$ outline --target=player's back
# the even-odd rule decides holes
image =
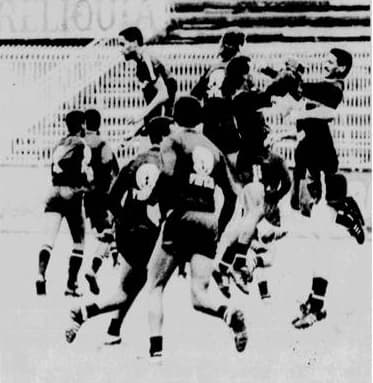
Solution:
[[[147,212],[149,205],[156,205],[159,201],[161,194],[160,187],[158,183],[162,168],[159,148],[153,147],[147,151],[138,155],[131,162],[121,169],[110,191],[110,199],[111,209],[118,220],[124,225],[128,225],[133,226],[147,224]]]
[[[217,147],[206,137],[193,129],[184,129],[165,139],[161,147],[163,166],[165,174],[171,177],[170,188],[168,191],[175,207],[184,210],[191,210],[211,212],[215,211],[215,201],[214,194],[218,185],[224,190],[227,186],[227,169],[224,157]]]
[[[86,168],[90,160],[91,154],[89,149],[81,137],[68,135],[62,138],[55,147],[52,154],[52,162],[51,166],[52,182],[53,186],[63,186],[80,187],[87,184],[87,177]]]
[[[89,147],[91,149],[92,157],[90,164],[92,168],[94,176],[94,180],[93,184],[95,190],[99,190],[103,192],[107,192],[113,180],[113,177],[118,174],[118,163],[115,155],[111,148],[108,144],[100,135],[95,132],[88,131],[84,139],[86,143]]]

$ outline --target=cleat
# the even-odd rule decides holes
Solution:
[[[305,329],[312,326],[313,324],[326,318],[327,314],[326,310],[322,310],[315,312],[311,312],[311,306],[310,301],[311,295],[309,295],[309,296],[305,303],[302,303],[299,307],[301,314],[300,316],[296,318],[291,322],[293,326],[297,329]]]
[[[77,297],[81,297],[83,295],[79,289],[76,283],[72,289],[71,286],[67,286],[65,291],[64,294],[66,296]]]
[[[252,240],[250,248],[257,254],[262,254],[268,251],[268,246],[262,243],[261,241],[257,240]]]
[[[222,273],[217,270],[213,270],[212,275],[218,287],[221,292],[226,298],[230,298],[231,297],[230,288],[230,276]]]
[[[358,244],[363,244],[365,241],[365,235],[364,230],[360,224],[361,223],[355,222],[355,223],[352,227],[348,229],[349,234],[355,238]]]
[[[87,280],[89,286],[90,292],[91,290],[92,294],[97,295],[100,293],[100,289],[98,285],[97,280],[95,275],[90,273],[86,273],[85,275],[85,279]]]
[[[106,339],[103,344],[105,345],[103,346],[110,346],[117,345],[121,344],[122,340],[120,336],[115,336],[108,334],[107,333]]]
[[[353,197],[346,197],[345,202],[346,205],[351,215],[356,219],[357,219],[360,225],[363,226],[365,225],[365,222],[361,211],[357,203],[354,199]]]
[[[321,310],[321,311],[313,313],[314,312],[310,312],[297,318],[292,321],[293,326],[297,329],[305,329],[312,326],[313,324],[326,318],[327,314],[326,310]]]
[[[68,329],[65,330],[65,336],[66,340],[68,343],[72,343],[76,337],[77,334],[81,326],[84,322],[83,315],[81,310],[80,308],[78,309],[72,309],[70,312],[71,323]]]
[[[277,228],[274,229],[269,233],[261,237],[261,241],[265,244],[282,239],[287,233],[287,230],[275,227]]]
[[[253,276],[248,267],[244,266],[246,267],[242,267],[239,271],[235,271],[231,273],[232,278],[236,285],[243,293],[248,295],[250,292],[248,285],[248,284],[252,282],[253,278]]]
[[[36,280],[35,284],[36,288],[36,293],[38,296],[42,295],[46,295],[46,280],[43,278],[39,278],[41,279]]]
[[[232,312],[226,314],[225,321],[232,330],[234,334],[235,347],[238,352],[243,352],[246,347],[248,339],[247,331],[246,329],[244,313],[240,310],[235,310]]]
[[[271,295],[268,293],[269,294],[262,295],[261,298],[263,302],[267,302],[271,299]]]

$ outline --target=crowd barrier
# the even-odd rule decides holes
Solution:
[[[52,147],[64,133],[63,117],[68,110],[95,107],[102,113],[103,119],[102,133],[116,150],[122,163],[126,162],[142,149],[142,141],[136,140],[125,143],[124,138],[131,134],[132,127],[126,124],[126,118],[143,105],[142,93],[134,74],[134,65],[118,58],[116,44],[109,46],[90,47],[91,52],[88,56],[84,48],[77,47],[17,46],[3,46],[0,52],[0,71],[4,93],[12,94],[14,102],[13,106],[16,116],[27,116],[26,109],[31,105],[42,105],[43,115],[39,115],[37,122],[10,118],[1,121],[2,136],[8,137],[0,162],[4,165],[49,165]],[[322,65],[329,48],[336,46],[343,47],[351,52],[354,60],[352,70],[346,81],[344,102],[339,106],[336,119],[332,122],[332,131],[339,156],[341,168],[351,170],[370,170],[371,162],[370,97],[371,93],[370,54],[370,44],[358,42],[338,43],[334,44],[318,42],[319,43],[285,43],[247,44],[242,51],[251,57],[254,78],[259,87],[263,87],[270,80],[256,70],[267,65],[279,68],[288,56],[298,58],[306,67],[305,80],[314,81],[322,78]],[[179,95],[187,94],[207,67],[216,60],[217,45],[163,45],[149,47],[150,51],[164,62],[177,79]],[[289,129],[292,123],[274,112],[268,114],[269,124],[274,130],[280,132]],[[293,164],[294,142],[282,142],[276,146],[276,150],[285,157],[289,165]],[[34,84],[47,83],[44,79],[49,79],[48,92],[33,93]],[[61,86],[68,81],[72,84],[70,92]],[[22,105],[17,105],[17,98],[24,100]],[[64,95],[57,97],[51,97],[55,93]],[[79,80],[79,89],[75,88]]]

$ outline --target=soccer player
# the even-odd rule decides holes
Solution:
[[[337,213],[327,199],[327,195],[333,199],[339,199],[340,193],[344,193],[343,187],[341,188],[341,180],[338,174],[328,176],[328,183],[326,183],[327,178],[322,171],[320,175],[321,193],[320,198],[312,209],[309,221],[309,227],[305,229],[305,234],[311,234],[315,239],[315,248],[312,255],[313,263],[311,290],[305,302],[300,305],[300,314],[291,322],[296,329],[305,329],[326,318],[327,314],[325,307],[325,300],[329,283],[328,278],[328,272],[330,259],[325,251],[326,246],[330,240],[330,233],[333,233],[333,227],[336,227],[336,217]]]
[[[223,239],[224,245],[219,247],[222,259],[213,275],[220,289],[228,295],[229,274],[235,270],[240,272],[232,274],[239,288],[247,293],[247,287],[245,281],[251,279],[242,262],[245,258],[258,227],[259,222],[267,236],[276,239],[282,238],[285,233],[281,228],[276,228],[265,219],[265,189],[259,172],[262,159],[258,162],[258,158],[262,158],[264,154],[263,146],[268,130],[261,108],[272,106],[272,96],[282,96],[294,90],[294,82],[286,80],[292,77],[291,73],[277,77],[272,81],[266,89],[262,91],[255,88],[253,82],[250,70],[250,58],[246,56],[237,56],[232,59],[227,66],[224,80],[222,86],[222,94],[231,101],[234,115],[240,135],[240,148],[237,159],[236,172],[236,177],[242,185],[244,189],[242,202],[243,214],[238,214],[237,219],[232,220]],[[266,187],[274,186],[283,187],[286,194],[289,182],[287,171],[284,167],[282,161],[274,161],[276,170],[273,184],[269,181],[273,174],[265,181],[270,183]],[[243,255],[240,262],[236,262],[232,271],[232,266],[237,254]],[[246,271],[244,279],[240,282],[242,275],[240,271]],[[252,171],[254,166],[256,171]]]
[[[175,104],[174,117],[178,130],[164,141],[161,147],[161,154],[165,173],[168,177],[169,183],[167,198],[172,208],[165,221],[159,242],[148,265],[149,293],[150,358],[162,357],[163,347],[162,327],[163,319],[163,296],[165,287],[178,264],[185,261],[190,262],[192,302],[195,310],[224,320],[233,331],[237,350],[241,352],[246,348],[247,336],[244,315],[241,310],[229,308],[223,298],[215,300],[209,295],[208,290],[218,238],[232,215],[237,197],[237,192],[224,156],[211,141],[199,132],[202,110],[199,101],[193,97],[180,97]],[[219,204],[217,196],[218,188],[224,197],[223,202]]]
[[[85,118],[84,113],[80,111],[70,111],[65,118],[68,134],[59,141],[53,151],[51,168],[52,184],[45,206],[45,218],[46,236],[45,241],[39,253],[39,270],[36,282],[36,295],[46,295],[46,274],[48,265],[63,218],[67,221],[73,241],[73,247],[69,262],[68,277],[65,295],[76,297],[81,295],[78,289],[78,274],[81,267],[84,248],[85,225],[83,209],[83,195],[93,178],[92,170],[89,165],[91,160],[91,151],[83,139]]]
[[[338,168],[338,159],[329,124],[335,117],[335,111],[343,100],[344,80],[349,73],[352,65],[352,55],[344,49],[332,48],[324,64],[325,77],[322,81],[311,83],[304,82],[301,86],[301,93],[305,101],[301,110],[296,111],[293,116],[296,120],[298,131],[304,132],[304,137],[299,143],[295,151],[294,185],[291,204],[294,209],[299,209],[299,191],[300,181],[305,178],[307,169],[312,181],[308,186],[309,191],[315,202],[319,201],[321,194],[321,186],[320,175],[322,171],[325,175],[325,181],[328,186],[330,177],[336,175]],[[353,198],[345,196],[336,201],[331,202],[338,211],[337,222],[347,228],[349,232],[356,240],[361,245],[365,239],[363,227],[364,223],[360,210]],[[344,183],[341,174],[338,178]],[[326,195],[327,200],[331,199]]]
[[[137,78],[141,84],[143,94],[146,104],[145,108],[136,116],[128,120],[134,123],[137,123],[142,121],[146,124],[152,118],[156,116],[171,116],[174,100],[176,94],[177,86],[176,80],[172,77],[163,64],[157,59],[148,53],[144,44],[143,34],[139,28],[133,26],[122,30],[119,34],[119,43],[121,47],[121,52],[126,60],[133,60],[136,64],[136,74]]]
[[[228,64],[231,59],[239,55],[242,47],[245,41],[245,35],[237,28],[232,28],[226,32],[222,37],[218,54],[220,61],[208,68],[191,91],[191,95],[202,101],[203,105],[203,120],[204,124],[203,129],[203,134],[207,137],[226,155],[233,166],[235,165],[239,144],[239,135],[237,131],[230,104],[223,96],[221,87],[225,76],[225,71]]]
[[[108,199],[110,208],[115,220],[115,234],[118,250],[121,256],[120,287],[114,296],[98,298],[94,302],[71,309],[71,324],[66,331],[66,340],[70,343],[74,340],[82,324],[92,317],[112,311],[119,310],[111,322],[108,331],[108,340],[106,344],[117,344],[121,342],[120,331],[123,320],[128,310],[147,280],[147,272],[146,267],[158,237],[162,219],[167,209],[161,206],[168,206],[162,202],[162,198],[165,194],[163,188],[165,187],[161,177],[162,167],[159,144],[170,132],[170,119],[163,117],[154,117],[147,126],[147,132],[153,144],[149,150],[139,155],[123,168],[111,187]]]
[[[103,259],[107,252],[111,253],[114,259],[114,264],[117,256],[113,230],[112,218],[108,208],[108,192],[114,178],[119,173],[119,166],[115,155],[107,142],[100,137],[101,115],[96,109],[90,109],[85,112],[86,126],[86,132],[84,140],[90,148],[92,153],[91,165],[93,172],[93,179],[90,190],[84,196],[85,213],[90,222],[98,243],[92,260],[91,269],[84,275],[93,294],[99,294],[99,288],[96,278],[96,274],[101,266]]]

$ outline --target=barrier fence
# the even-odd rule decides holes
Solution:
[[[97,108],[103,115],[102,134],[116,150],[121,162],[126,162],[142,149],[141,140],[134,140],[125,144],[123,139],[131,133],[132,127],[126,124],[126,117],[143,106],[142,92],[134,74],[134,64],[121,60],[115,43],[107,44],[95,44],[88,47],[58,47],[4,46],[0,52],[0,73],[3,89],[2,109],[7,111],[1,116],[2,152],[0,160],[2,165],[44,165],[49,164],[52,147],[64,133],[63,116],[71,109]],[[270,80],[256,70],[267,65],[279,68],[287,57],[291,56],[299,59],[306,67],[305,80],[314,81],[322,78],[322,64],[329,48],[333,46],[343,47],[352,53],[354,60],[352,69],[346,81],[345,97],[332,124],[332,130],[339,156],[341,168],[355,170],[370,170],[371,162],[370,153],[371,149],[370,106],[371,85],[370,70],[370,43],[351,42],[347,43],[285,43],[247,44],[242,52],[251,56],[254,78],[260,88]],[[214,62],[217,49],[217,45],[149,46],[150,51],[164,62],[177,79],[179,95],[188,93],[208,66]],[[280,132],[290,128],[293,124],[274,111],[268,115],[269,123],[275,131]],[[282,142],[275,148],[292,166],[294,142]]]

